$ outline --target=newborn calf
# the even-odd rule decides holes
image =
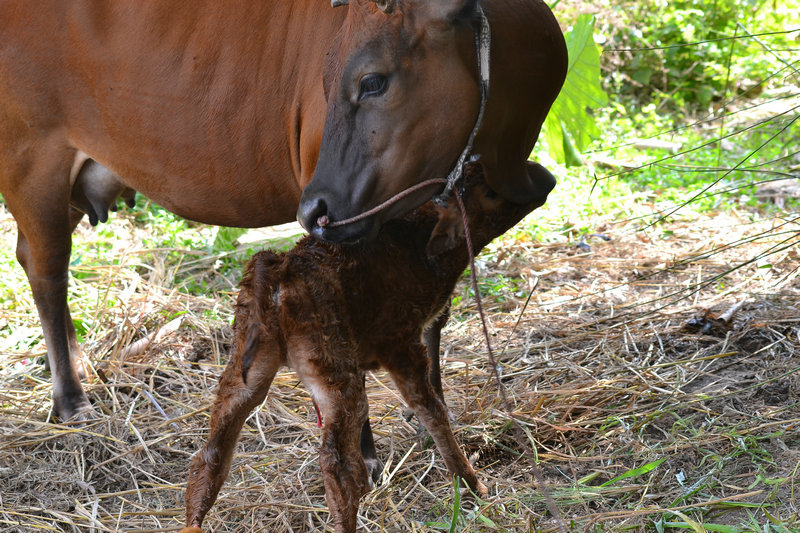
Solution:
[[[446,207],[437,207],[430,201],[405,218],[385,223],[375,241],[346,246],[305,238],[289,253],[260,252],[249,262],[237,301],[234,326],[235,350],[221,378],[213,411],[208,442],[192,461],[186,492],[187,532],[197,532],[228,474],[232,455],[242,425],[251,411],[262,403],[277,371],[286,364],[294,369],[321,410],[323,424],[320,462],[327,500],[337,532],[354,532],[360,498],[369,490],[368,473],[358,444],[369,411],[361,372],[382,367],[388,371],[402,395],[430,433],[450,472],[461,477],[474,490],[484,495],[487,491],[453,437],[445,404],[429,378],[430,363],[421,339],[424,330],[440,317],[468,260],[461,215],[453,198]],[[464,198],[473,245],[476,252],[544,202],[555,181],[551,175],[541,172],[541,197],[535,202],[521,206],[503,200],[485,185],[479,165],[470,166]]]

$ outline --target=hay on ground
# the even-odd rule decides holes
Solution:
[[[514,412],[535,448],[550,491],[565,520],[577,530],[648,529],[655,523],[766,524],[772,519],[798,524],[798,487],[794,487],[800,462],[800,309],[800,257],[796,224],[781,228],[780,219],[751,221],[732,213],[641,231],[632,223],[597,228],[610,239],[547,245],[508,239],[482,258],[480,273],[493,341]],[[0,328],[33,338],[29,345],[7,338],[0,366],[0,531],[171,531],[183,524],[183,491],[190,457],[204,444],[215,385],[228,355],[233,291],[230,281],[219,281],[213,298],[177,291],[175,279],[213,280],[216,258],[196,253],[171,270],[163,252],[144,251],[134,241],[95,267],[82,266],[85,300],[72,305],[99,309],[84,336],[84,349],[95,375],[87,389],[99,417],[82,428],[54,423],[50,414],[50,381],[41,364],[45,349],[37,335],[38,320],[23,288],[4,307]],[[331,531],[316,452],[320,435],[310,397],[288,370],[278,375],[264,405],[246,422],[229,477],[205,524],[208,531]],[[475,462],[492,495],[484,502],[465,499],[459,531],[547,531],[557,529],[498,400],[468,284],[461,284],[455,293],[461,297],[443,337],[444,384],[457,438]],[[359,520],[365,531],[437,531],[449,528],[454,498],[452,482],[430,441],[405,417],[402,401],[384,373],[368,377],[371,417],[379,453],[386,465],[381,485],[363,499]],[[529,305],[521,312],[534,280],[539,280]],[[736,305],[735,314],[719,318]]]

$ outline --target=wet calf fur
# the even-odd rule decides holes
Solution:
[[[486,490],[455,440],[440,392],[421,338],[424,331],[441,317],[456,283],[468,262],[461,217],[453,198],[446,207],[436,207],[431,201],[403,219],[385,223],[375,241],[350,247],[305,238],[289,253],[260,252],[249,262],[237,301],[234,329],[235,342],[233,355],[222,375],[212,413],[209,440],[192,461],[186,492],[187,532],[197,532],[228,474],[232,455],[241,427],[250,412],[262,403],[277,371],[284,365],[292,367],[318,404],[323,422],[320,462],[328,504],[337,532],[355,532],[359,499],[369,490],[368,471],[358,445],[369,411],[361,372],[381,367],[387,370],[409,407],[413,409],[429,432],[452,474],[461,476],[472,489],[485,495]],[[543,203],[555,182],[545,170],[542,174],[541,197],[526,205],[511,204],[490,191],[483,181],[478,167],[472,167],[464,197],[473,244],[476,251],[517,223],[525,215]]]

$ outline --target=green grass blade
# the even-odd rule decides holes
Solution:
[[[690,529],[696,531],[704,531],[724,533],[739,533],[743,531],[742,529],[734,526],[719,524],[712,524],[706,523],[700,524],[696,522],[692,521],[692,523],[682,522],[664,522],[663,527],[667,528]]]
[[[625,479],[634,478],[651,471],[660,465],[667,458],[662,458],[626,472],[600,485],[602,487],[610,486],[619,481]]]
[[[455,533],[459,518],[460,518],[460,502],[461,498],[460,483],[460,477],[455,475],[453,483],[454,489],[454,494],[453,513],[449,530],[449,533]]]

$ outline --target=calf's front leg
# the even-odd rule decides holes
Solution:
[[[489,491],[477,478],[475,471],[458,445],[452,432],[446,407],[428,377],[428,359],[421,344],[413,344],[405,352],[399,351],[382,361],[383,366],[390,372],[393,380],[411,409],[416,413],[431,435],[451,474],[460,476],[474,491],[481,495],[486,495]]]
[[[441,377],[440,355],[441,337],[441,332],[448,320],[450,315],[450,306],[448,304],[440,316],[423,331],[422,338],[426,351],[429,362],[428,373],[428,378],[436,393],[440,400],[444,403],[444,398]]]
[[[369,473],[369,478],[374,486],[378,484],[383,468],[383,464],[377,456],[371,425],[367,416],[361,429],[360,438],[360,448],[362,457]],[[362,383],[365,387],[366,374],[362,372]]]
[[[449,318],[449,306],[447,306],[440,316],[425,329],[422,335],[422,339],[429,361],[428,378],[440,400],[444,403],[444,397],[442,387],[440,365],[440,351],[441,331]],[[371,427],[368,418],[362,427],[361,436],[361,452],[369,471],[372,482],[377,485],[383,469],[383,464],[377,456]],[[406,414],[407,419],[414,415],[412,410]]]
[[[320,465],[322,472],[327,503],[333,519],[335,531],[339,533],[355,533],[357,517],[360,498],[370,490],[368,472],[360,447],[360,442],[368,416],[368,406],[362,374],[351,356],[338,358],[325,356],[319,357],[311,355],[300,364],[293,365],[299,377],[311,392],[322,413],[323,425],[320,453]]]

